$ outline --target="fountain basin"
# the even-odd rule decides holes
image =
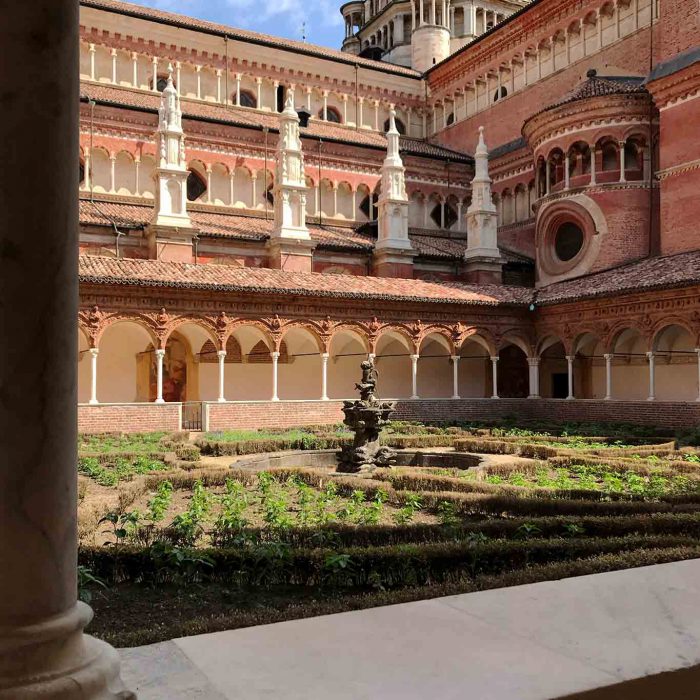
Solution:
[[[326,450],[302,450],[260,454],[242,457],[231,464],[231,468],[259,471],[275,468],[304,468],[331,469],[335,470],[338,466],[340,451],[336,449]],[[484,460],[484,456],[465,452],[434,452],[422,450],[397,450],[395,467],[418,467],[467,469],[481,465]]]

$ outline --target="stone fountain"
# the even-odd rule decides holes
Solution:
[[[344,447],[339,454],[337,471],[343,473],[367,473],[377,468],[392,466],[398,457],[393,449],[379,444],[379,439],[382,428],[387,425],[395,409],[396,401],[381,401],[375,393],[378,374],[373,359],[361,362],[362,382],[355,385],[360,394],[360,400],[344,401],[343,411],[345,415],[344,422],[354,433],[353,445]]]

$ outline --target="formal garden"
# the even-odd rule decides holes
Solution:
[[[135,646],[174,637],[451,594],[700,557],[700,433],[678,433],[621,425],[523,425],[507,420],[497,425],[433,425],[393,422],[383,431],[381,443],[398,451],[400,466],[377,468],[368,473],[338,474],[331,467],[315,464],[314,455],[343,448],[352,438],[344,426],[317,426],[281,431],[80,436],[79,442],[79,594],[97,610],[91,632],[118,646]],[[249,455],[286,455],[309,455],[308,466],[268,466]]]

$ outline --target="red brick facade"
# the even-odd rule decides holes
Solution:
[[[179,431],[181,427],[181,404],[162,404],[147,403],[143,404],[107,404],[92,406],[83,404],[78,406],[78,428],[81,433],[124,432],[129,433],[159,431]]]

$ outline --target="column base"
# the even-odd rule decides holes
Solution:
[[[452,400],[459,400],[462,398],[458,395],[454,395],[450,398],[452,398]]]
[[[227,400],[224,398],[218,398],[217,401],[219,403],[226,403]]]
[[[83,603],[78,602],[75,607],[65,613],[30,626],[4,629],[0,633],[0,700],[136,700],[136,695],[125,688],[119,676],[120,661],[117,652],[106,643],[84,634],[83,630],[92,617],[92,610]]]
[[[163,404],[165,403],[164,399],[156,399],[154,402],[154,403],[159,404]]]
[[[99,401],[90,399],[89,403],[88,401],[89,405],[99,405]]]
[[[653,396],[646,398],[647,401],[652,402],[656,400],[657,399]]]
[[[541,396],[537,394],[532,394],[534,395],[530,395],[526,398],[531,399],[540,399],[541,397]]]

